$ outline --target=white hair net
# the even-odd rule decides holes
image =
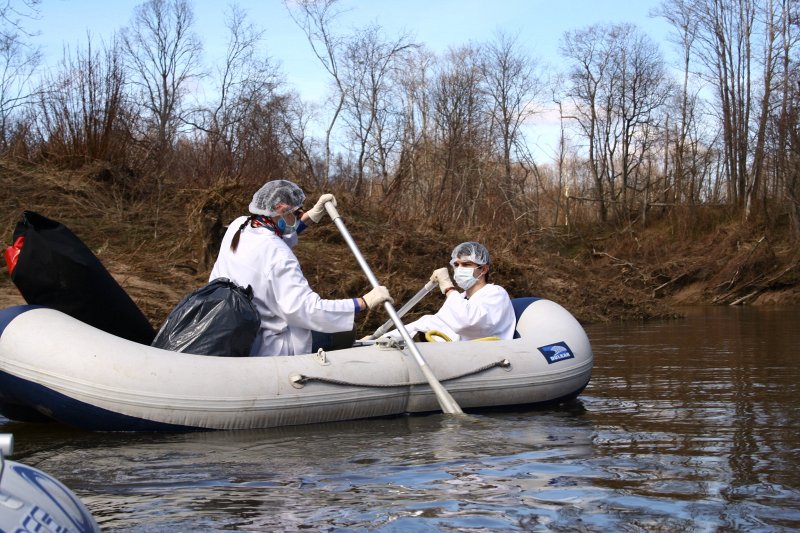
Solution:
[[[301,208],[305,199],[305,195],[301,188],[292,182],[287,180],[274,180],[266,183],[255,193],[249,207],[250,213],[259,215],[272,216],[276,216],[282,214],[277,207],[280,204],[286,204],[291,208],[287,211],[292,211]]]
[[[476,242],[464,242],[455,247],[451,255],[450,265],[453,266],[456,260],[468,260],[473,262],[478,265],[486,265],[490,263],[490,258],[488,250],[481,244]]]

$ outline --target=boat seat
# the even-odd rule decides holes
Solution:
[[[326,351],[332,351],[352,347],[356,339],[356,326],[354,325],[353,329],[345,332],[329,333],[325,333],[312,330],[312,353],[316,353],[320,348]]]
[[[514,310],[516,323],[518,323],[521,316],[525,309],[533,302],[542,299],[537,297],[521,297],[519,298],[512,298],[512,305]],[[519,332],[515,329],[514,333],[513,338],[520,338]]]

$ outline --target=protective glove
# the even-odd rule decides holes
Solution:
[[[388,289],[384,286],[379,286],[374,288],[368,293],[362,297],[368,308],[371,309],[381,305],[382,304],[387,301],[394,303],[394,301],[390,295]]]
[[[447,267],[443,267],[433,271],[430,280],[438,283],[440,289],[443,294],[447,294],[448,288],[454,288],[453,283],[450,278],[448,269]]]
[[[326,213],[325,205],[329,200],[335,207],[337,204],[336,200],[333,194],[327,193],[320,196],[314,207],[307,212],[308,216],[314,223],[318,223]]]

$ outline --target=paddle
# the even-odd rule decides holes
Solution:
[[[400,333],[416,362],[435,394],[443,412],[447,414],[459,414],[464,413],[457,403],[437,379],[419,351],[394,308],[391,302],[386,301],[384,306],[396,328]],[[326,202],[325,207],[329,216],[334,222],[353,253],[356,259],[373,288],[380,286],[378,281],[343,222],[336,208],[331,202]]]
[[[434,281],[430,281],[405,304],[396,312],[399,318],[403,317],[406,313],[432,290],[438,284]],[[370,339],[374,339],[378,338],[387,332],[393,324],[391,317],[373,333],[369,337]]]

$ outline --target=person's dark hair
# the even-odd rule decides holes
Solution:
[[[246,219],[240,226],[238,230],[233,237],[230,246],[230,248],[234,253],[237,249],[241,234],[244,230],[248,223],[249,223],[256,218],[256,215],[249,215]]]

